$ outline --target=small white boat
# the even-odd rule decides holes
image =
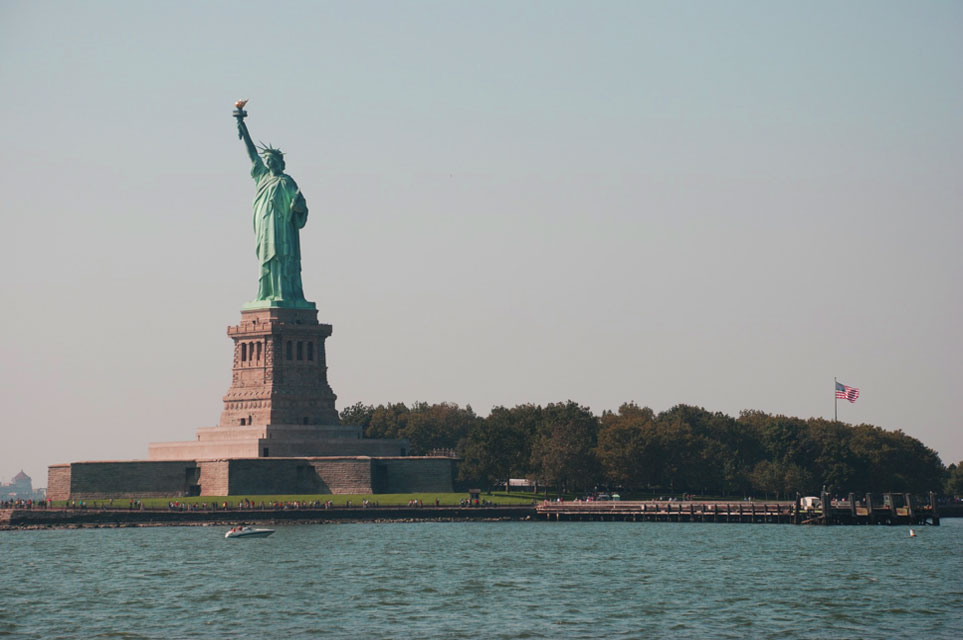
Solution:
[[[259,537],[266,537],[274,533],[274,529],[256,528],[248,526],[236,526],[225,533],[225,538]]]

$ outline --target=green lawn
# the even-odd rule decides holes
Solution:
[[[262,503],[267,507],[272,503],[307,503],[332,501],[335,507],[343,507],[350,501],[351,506],[360,506],[365,498],[374,505],[383,506],[406,506],[410,500],[420,500],[424,506],[434,506],[436,498],[441,506],[458,506],[462,500],[467,500],[468,493],[369,494],[341,495],[322,494],[312,495],[258,495],[149,498],[140,499],[146,508],[166,508],[169,502],[175,501],[181,504],[209,504],[216,503],[219,508],[225,503],[232,508],[247,500],[259,507]],[[500,505],[527,505],[542,498],[542,494],[493,492],[489,494],[482,492],[481,500]],[[109,505],[107,500],[84,500],[87,508],[96,508]],[[125,508],[129,503],[129,499],[114,499],[113,508]],[[65,505],[65,501],[54,501],[53,506],[60,507]]]

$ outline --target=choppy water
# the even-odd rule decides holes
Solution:
[[[913,540],[905,527],[805,527],[782,525],[639,523],[419,523],[285,526],[268,539],[224,540],[224,527],[198,527],[0,532],[0,636],[31,638],[649,638],[656,637],[765,638],[956,638],[963,637],[963,520],[945,520],[941,528],[922,528]]]

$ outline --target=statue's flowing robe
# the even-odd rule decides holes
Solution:
[[[286,174],[274,176],[261,159],[257,158],[250,173],[256,182],[256,194],[253,204],[253,221],[256,240],[256,251],[260,265],[260,272],[257,301],[304,301],[301,277],[299,231],[306,223],[308,212],[295,181]],[[299,206],[291,207],[299,199]]]

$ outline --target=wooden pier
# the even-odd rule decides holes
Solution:
[[[844,525],[939,525],[939,515],[935,495],[931,493],[927,504],[923,504],[910,494],[867,494],[863,500],[858,500],[851,493],[847,500],[832,500],[824,494],[820,503],[829,507],[803,508],[798,497],[793,501],[625,501],[570,501],[556,502],[546,501],[536,506],[537,518],[552,521],[613,521],[702,522]]]

